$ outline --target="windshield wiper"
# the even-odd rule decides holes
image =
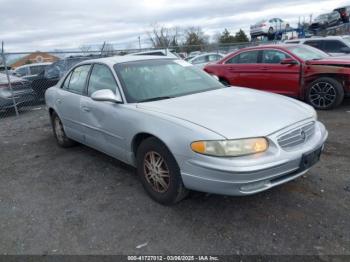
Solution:
[[[175,97],[169,96],[158,96],[160,97],[156,97],[143,100],[138,101],[138,103],[149,102],[162,100],[174,98]]]

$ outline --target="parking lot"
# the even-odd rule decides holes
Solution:
[[[228,197],[192,192],[188,199],[172,207],[164,207],[152,201],[145,193],[132,168],[85,146],[79,146],[69,149],[59,148],[54,140],[46,111],[42,108],[21,114],[19,118],[12,116],[0,120],[0,254],[218,254],[350,254],[350,100],[348,99],[337,110],[319,112],[319,118],[327,127],[330,133],[321,162],[305,176],[289,183],[260,194],[248,197]]]

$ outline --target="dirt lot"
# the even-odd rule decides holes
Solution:
[[[330,133],[322,161],[304,177],[269,191],[254,196],[241,198],[193,193],[188,199],[173,207],[164,207],[152,201],[144,192],[136,177],[133,169],[101,153],[83,146],[66,149],[58,148],[52,135],[47,115],[43,109],[25,113],[18,119],[14,117],[0,119],[0,254],[218,254],[350,254],[350,100],[338,109],[330,112],[320,112],[319,117],[326,125]]]

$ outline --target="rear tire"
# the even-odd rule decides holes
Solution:
[[[174,157],[164,144],[159,140],[151,136],[142,142],[137,151],[137,172],[144,188],[151,198],[161,204],[166,205],[172,205],[182,200],[187,196],[189,191],[184,187],[179,167]]]
[[[310,84],[308,88],[306,94],[306,101],[316,109],[321,110],[329,110],[334,108],[340,105],[344,98],[344,90],[342,84],[338,81],[332,78],[326,77],[321,77]]]
[[[69,147],[76,145],[76,142],[68,138],[65,133],[64,128],[60,119],[56,113],[54,111],[51,116],[51,121],[54,135],[59,146],[66,148]]]

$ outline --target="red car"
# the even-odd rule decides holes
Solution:
[[[331,57],[325,53],[312,47],[304,45],[268,45],[242,49],[226,57],[214,64],[207,65],[204,70],[210,74],[217,76],[223,84],[228,85],[245,87],[268,91],[298,98],[307,102],[317,109],[330,109],[340,105],[344,97],[350,95],[350,58],[342,57]]]

